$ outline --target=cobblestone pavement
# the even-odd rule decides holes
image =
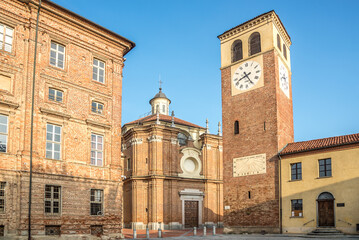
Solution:
[[[212,229],[207,230],[207,235],[203,237],[203,229],[197,229],[197,236],[193,236],[193,229],[186,229],[184,230],[164,230],[162,233],[162,238],[158,238],[158,231],[154,230],[150,230],[150,239],[167,239],[196,240],[200,240],[209,239],[216,240],[214,239],[223,240],[237,240],[235,239],[244,240],[277,240],[275,239],[284,240],[309,240],[313,239],[328,240],[350,239],[354,240],[355,239],[359,240],[359,235],[340,235],[316,236],[301,234],[302,235],[296,234],[264,234],[266,235],[258,234],[222,234],[224,229],[217,229],[215,237],[212,234]],[[131,229],[123,229],[123,232],[126,239],[133,239],[133,233]],[[146,230],[137,230],[137,239],[146,239]]]

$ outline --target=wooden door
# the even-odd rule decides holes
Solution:
[[[332,200],[321,200],[319,201],[318,202],[318,213],[319,227],[334,227],[334,201]]]
[[[198,226],[198,201],[185,201],[185,228],[199,227]]]

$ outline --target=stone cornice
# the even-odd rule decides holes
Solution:
[[[111,128],[111,125],[110,124],[102,123],[95,121],[87,119],[86,118],[86,123],[92,125],[101,127],[109,129]]]
[[[284,27],[281,21],[277,15],[274,11],[270,11],[270,12],[263,14],[252,19],[233,28],[229,30],[218,36],[218,38],[222,41],[247,30],[254,27],[264,23],[267,22],[273,21],[276,26],[281,34],[286,43],[288,47],[292,44],[291,43],[290,37]]]
[[[0,100],[0,104],[3,104],[15,109],[16,109],[20,106],[18,105],[20,104],[6,100]]]
[[[71,118],[71,115],[64,113],[48,109],[41,107],[40,106],[40,111],[43,113],[49,114],[65,118],[69,118],[67,119]]]
[[[162,142],[163,137],[161,136],[155,135],[153,135],[147,138],[148,142]]]

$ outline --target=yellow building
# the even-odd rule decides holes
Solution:
[[[331,232],[340,231],[344,233],[357,233],[359,230],[359,134],[348,135],[293,143],[288,144],[280,153],[281,162],[280,166],[281,176],[281,193],[282,227],[283,233],[298,233],[324,231]]]

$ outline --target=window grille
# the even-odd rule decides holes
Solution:
[[[302,199],[294,199],[292,200],[291,201],[292,217],[302,217],[303,215],[303,206]]]
[[[90,199],[91,205],[91,215],[103,215],[103,190],[93,189],[91,189],[91,195]]]
[[[61,226],[59,225],[46,225],[45,228],[45,235],[60,235],[61,233]]]
[[[60,214],[61,210],[61,188],[60,186],[56,186],[46,185],[45,188],[45,213],[48,214],[52,214],[57,215],[55,214]]]
[[[6,182],[0,182],[0,213],[5,213],[5,190]]]

